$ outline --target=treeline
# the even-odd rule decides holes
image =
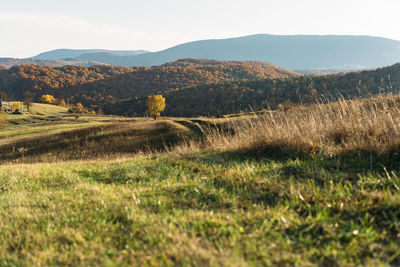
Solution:
[[[22,97],[23,92],[30,91],[37,98],[44,94],[49,94],[61,99],[65,99],[69,103],[81,103],[88,107],[112,104],[122,100],[130,99],[157,93],[163,93],[169,91],[197,85],[236,80],[249,80],[269,78],[277,78],[298,76],[298,74],[268,63],[258,62],[229,62],[205,60],[186,59],[156,67],[135,67],[131,68],[104,66],[106,65],[88,67],[82,66],[48,67],[32,65],[23,65],[0,71],[0,91],[5,91],[8,95],[17,99]]]
[[[378,94],[399,93],[400,81],[400,64],[375,70],[322,76],[300,76],[295,73],[264,62],[230,62],[207,60],[186,59],[154,67],[136,67],[132,68],[105,66],[67,66],[58,68],[32,65],[24,65],[7,69],[0,69],[0,91],[5,91],[11,100],[22,100],[24,92],[32,92],[34,102],[47,93],[58,99],[64,99],[69,104],[82,103],[84,107],[96,112],[100,110],[107,114],[142,116],[146,113],[146,96],[154,94],[161,94],[165,96],[167,105],[163,115],[172,116],[212,116],[252,110],[272,109],[297,103],[311,103],[317,101],[327,101],[340,97],[348,98],[365,97]]]
[[[191,87],[176,91],[172,90],[164,93],[167,105],[163,116],[184,116],[188,117],[229,114],[252,110],[256,111],[268,108],[274,109],[279,108],[286,108],[295,103],[312,103],[318,101],[331,101],[341,97],[348,99],[388,93],[398,94],[400,90],[400,63],[392,66],[375,70],[324,76],[306,76],[284,79],[267,79],[251,81],[232,81]],[[143,97],[120,102],[112,105],[106,105],[103,109],[105,113],[135,116],[142,116],[146,113],[145,98]]]

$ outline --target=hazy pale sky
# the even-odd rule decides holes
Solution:
[[[239,0],[79,0],[0,0],[0,57],[30,57],[44,51],[60,48],[94,48],[135,50],[139,49],[157,51],[185,42],[203,39],[235,37],[259,33],[280,34],[343,34],[380,36],[400,40],[400,0]]]

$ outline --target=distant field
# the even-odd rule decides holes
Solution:
[[[67,114],[68,110],[68,108],[55,105],[46,104],[34,103],[33,102],[31,109],[31,114],[34,115],[58,115]],[[7,101],[3,101],[3,106],[7,108],[11,108],[14,102]],[[26,107],[21,103],[23,102],[17,102],[20,103],[20,104],[22,112],[26,112]],[[11,114],[6,116],[10,117],[18,117],[18,115],[13,115],[12,116]]]
[[[400,110],[396,96],[334,103],[328,105],[298,106],[288,110],[234,115],[224,118],[161,118],[156,121],[151,119],[98,116],[66,116],[62,111],[38,105],[38,109],[49,115],[31,115],[8,116],[8,124],[0,133],[0,266],[41,266],[64,265],[105,266],[159,265],[232,266],[262,265],[273,266],[311,265],[328,266],[400,266],[400,162],[398,155],[400,144]]]

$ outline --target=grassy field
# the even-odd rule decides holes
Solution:
[[[220,119],[196,118],[192,119],[168,118],[158,120],[91,117],[75,118],[40,116],[48,121],[19,123],[0,130],[0,206],[0,265],[11,266],[83,265],[116,266],[141,265],[300,265],[305,266],[400,265],[400,162],[398,155],[400,128],[397,98],[393,97],[295,108],[287,111]],[[34,127],[55,127],[47,131],[35,132]],[[17,128],[29,134],[12,134]],[[26,115],[25,120],[36,120],[34,116]]]

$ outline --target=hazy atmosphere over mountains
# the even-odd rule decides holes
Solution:
[[[204,40],[186,43],[157,52],[151,52],[140,50],[133,50],[119,51],[95,49],[85,50],[60,49],[42,53],[30,59],[18,61],[10,64],[2,63],[9,66],[18,64],[35,63],[35,60],[60,60],[64,62],[48,62],[49,65],[65,65],[77,63],[84,65],[109,64],[115,66],[150,66],[159,65],[180,59],[187,58],[246,61],[251,60],[268,62],[291,70],[312,69],[329,69],[346,70],[382,67],[400,62],[400,41],[377,37],[363,36],[325,35],[277,35],[259,34],[249,36],[225,39]]]
[[[124,50],[120,51],[116,50],[94,49],[85,49],[81,50],[77,49],[58,49],[50,51],[41,53],[33,58],[37,59],[56,60],[60,60],[68,58],[79,58],[84,59],[87,55],[106,54],[117,56],[132,56],[142,54],[150,51],[138,50]]]

